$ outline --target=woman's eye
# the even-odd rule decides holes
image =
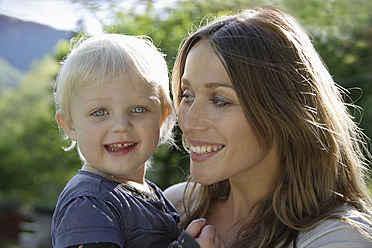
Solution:
[[[146,109],[143,107],[137,107],[133,108],[131,112],[134,113],[142,113],[146,112]]]
[[[224,99],[213,97],[215,98],[210,99],[213,104],[218,107],[220,107],[228,105],[230,102]]]
[[[95,116],[103,116],[108,114],[108,112],[106,110],[100,109],[93,112],[94,117]]]
[[[184,93],[183,94],[179,96],[179,98],[181,102],[184,101],[186,103],[192,103],[194,100],[194,96]]]

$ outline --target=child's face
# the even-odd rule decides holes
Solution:
[[[70,130],[68,134],[72,140],[76,140],[82,153],[89,164],[106,173],[115,176],[116,179],[142,181],[145,171],[145,162],[151,157],[157,146],[160,132],[161,106],[154,90],[143,83],[130,83],[117,80],[118,81],[107,82],[97,87],[88,86],[83,88],[77,93],[72,103],[72,121]]]

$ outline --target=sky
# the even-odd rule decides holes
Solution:
[[[78,3],[74,3],[70,0],[0,0],[0,14],[6,15],[27,21],[31,21],[48,25],[60,30],[67,30],[76,31],[78,19],[83,19],[86,27],[86,33],[92,34],[97,34],[102,33],[102,28],[99,20],[105,20],[105,11],[99,11],[94,15],[85,9]],[[155,6],[157,8],[161,8],[174,2],[174,0],[157,0]],[[123,0],[121,6],[129,6],[136,0]],[[104,6],[105,1],[102,2]]]

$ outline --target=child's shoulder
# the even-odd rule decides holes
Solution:
[[[60,200],[67,199],[72,199],[72,198],[88,196],[89,197],[99,197],[97,198],[103,197],[115,188],[116,184],[96,174],[80,170],[79,173],[74,176],[70,180],[66,185],[60,196]]]

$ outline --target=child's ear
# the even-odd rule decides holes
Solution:
[[[73,123],[71,119],[66,116],[61,110],[58,110],[55,117],[57,122],[62,129],[63,129],[66,134],[71,140],[76,141],[76,137],[75,128]]]
[[[162,126],[169,115],[170,113],[169,108],[166,106],[164,106],[164,111],[163,109],[160,121],[160,127]]]

